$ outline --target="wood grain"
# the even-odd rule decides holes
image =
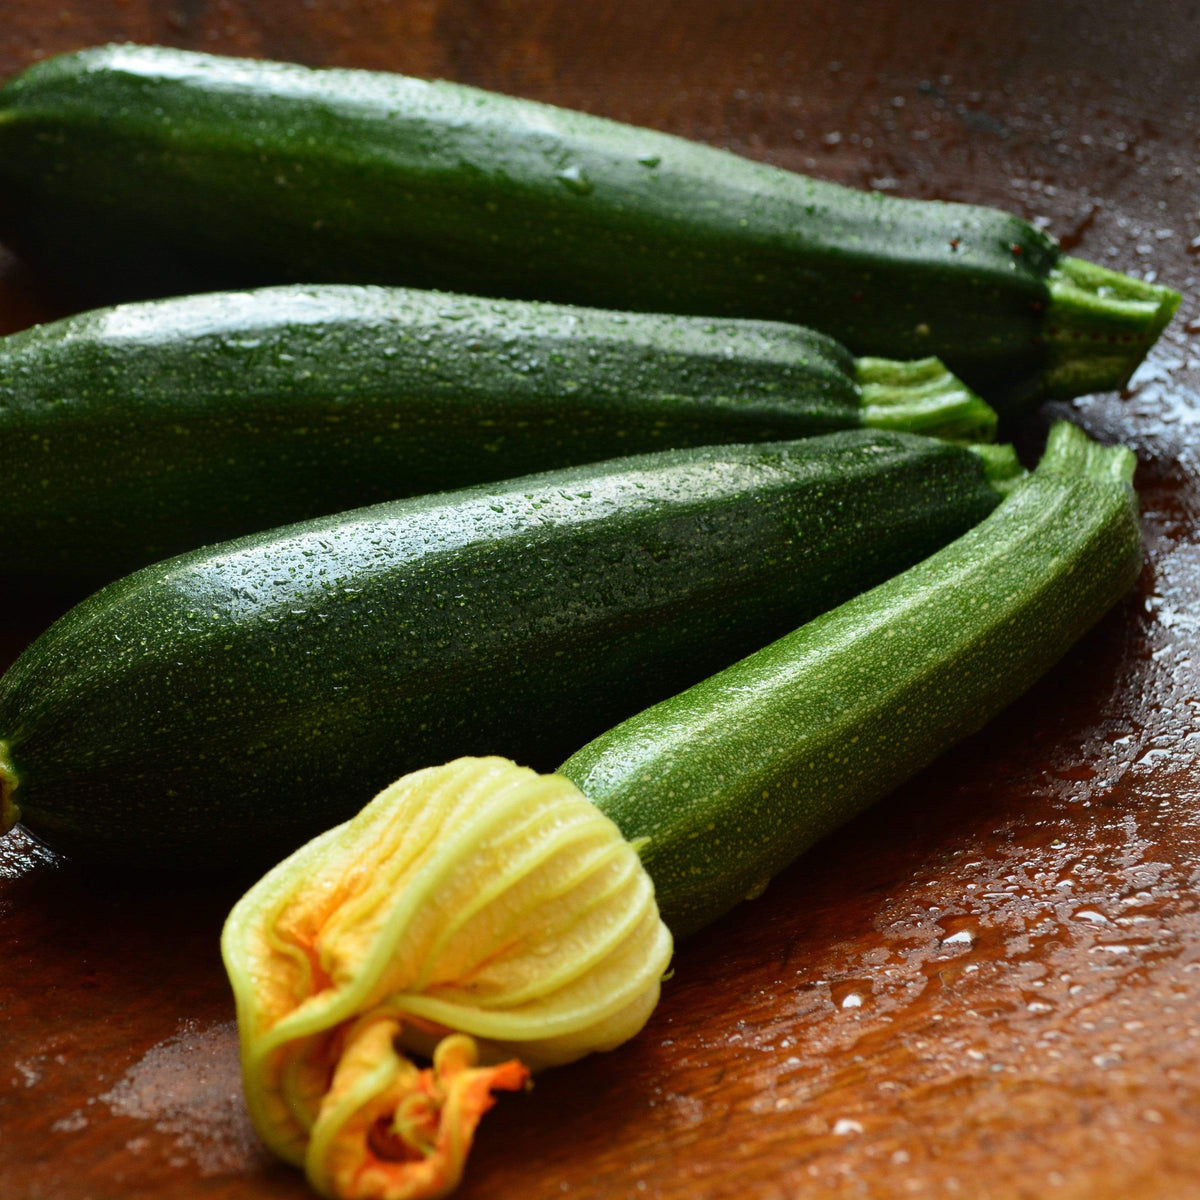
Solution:
[[[1200,1197],[1200,667],[1195,658],[1200,597],[1200,369],[1196,285],[1200,39],[1192,6],[1183,2],[944,4],[608,0],[64,0],[6,0],[0,74],[60,50],[116,39],[448,77],[669,130],[858,186],[1003,205],[1044,223],[1076,253],[1183,289],[1183,311],[1125,396],[1096,396],[1040,413],[1010,433],[1033,456],[1050,417],[1064,415],[1137,451],[1149,559],[1138,590],[1027,697],[990,727],[778,878],[764,895],[681,949],[661,1005],[644,1034],[623,1049],[541,1077],[529,1096],[504,1097],[483,1125],[462,1200],[734,1199],[946,1197],[1123,1200]],[[260,1151],[240,1106],[232,1008],[215,941],[236,886],[91,875],[44,852],[17,832],[0,841],[0,1195],[6,1200],[284,1200],[309,1194],[301,1178]],[[6,663],[70,598],[0,580],[0,655]],[[0,257],[0,330],[13,330],[61,311],[28,269]]]

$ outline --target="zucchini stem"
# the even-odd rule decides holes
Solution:
[[[863,356],[855,361],[855,380],[860,390],[863,426],[872,428],[906,431],[958,442],[989,442],[995,439],[998,419],[994,409],[949,371],[939,359],[932,357],[909,361],[901,361]]]
[[[1001,444],[971,444],[966,447],[978,456],[981,461],[986,480],[1002,497],[1007,496],[1028,473],[1021,464],[1014,448],[1010,443]]]
[[[1107,446],[1093,441],[1068,422],[1059,422],[1052,428],[1045,452],[1037,469],[1041,474],[1055,474],[1070,478],[1085,479],[1100,484],[1131,485],[1137,466],[1137,458],[1133,451],[1123,445]]]
[[[21,819],[21,810],[13,798],[18,782],[17,776],[10,759],[7,742],[0,741],[0,837],[12,829]]]
[[[1172,289],[1152,284],[1077,258],[1063,256],[1049,278],[1050,303],[1046,311],[1041,334],[1046,360],[1042,375],[1044,397],[1064,399],[1093,392],[1123,388],[1173,316],[1182,297]]]

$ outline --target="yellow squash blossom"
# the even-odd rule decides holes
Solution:
[[[223,933],[222,950],[236,997],[246,1099],[255,1128],[275,1153],[304,1168],[316,1190],[329,1197],[395,1200],[442,1195],[458,1183],[475,1128],[495,1089],[519,1089],[533,1070],[615,1047],[637,1033],[654,1009],[672,945],[636,851],[568,779],[520,768],[502,758],[463,759],[408,775],[386,789],[352,820],[314,839],[266,875],[236,904]],[[432,1057],[432,1066],[420,1070],[403,1051]]]

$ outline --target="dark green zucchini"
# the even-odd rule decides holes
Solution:
[[[890,198],[812,180],[675,137],[452,83],[216,57],[156,47],[112,46],[46,59],[0,90],[0,235],[31,261],[105,299],[279,282],[393,283],[629,309],[780,319],[819,327],[857,352],[907,359],[936,356],[999,406],[1020,407],[1042,396],[1067,396],[1121,385],[1170,318],[1178,294],[1062,255],[1054,240],[1016,216],[980,207]]]
[[[396,289],[329,285],[195,296],[96,310],[0,339],[0,435],[5,470],[0,496],[0,570],[10,575],[54,575],[105,581],[173,553],[277,525],[377,502],[654,449],[802,437],[860,426],[895,428],[968,440],[989,440],[996,420],[992,411],[934,360],[905,364],[856,359],[827,337],[783,323],[634,314]]]
[[[616,721],[735,660],[770,638],[925,556],[986,515],[1018,468],[1009,447],[966,448],[906,434],[854,430],[798,442],[669,451],[363,509],[225,543],[145,568],[103,589],[69,612],[28,648],[0,682],[0,789],[6,826],[16,819],[58,848],[96,858],[198,866],[262,864],[358,809],[379,788],[405,771],[460,755],[502,751],[546,768]]]
[[[1024,692],[1133,585],[1142,562],[1133,475],[1137,460],[1127,448],[1101,448],[1071,425],[1056,425],[1042,461],[986,520],[928,559],[699,684],[635,716],[578,751],[560,769],[634,841],[652,878],[661,915],[676,936],[692,932],[766,886],[770,877],[826,833],[893,789]]]

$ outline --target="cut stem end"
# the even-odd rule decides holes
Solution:
[[[1039,474],[1051,473],[1086,478],[1101,482],[1114,482],[1131,484],[1137,465],[1136,455],[1124,445],[1105,446],[1093,441],[1081,429],[1066,421],[1058,421],[1052,426],[1044,453],[1036,469]]]
[[[1050,277],[1050,303],[1045,314],[1041,336],[1047,357],[1042,376],[1044,397],[1066,399],[1091,392],[1122,389],[1172,318],[1181,300],[1179,292],[1119,273],[1081,259],[1064,256]]]

